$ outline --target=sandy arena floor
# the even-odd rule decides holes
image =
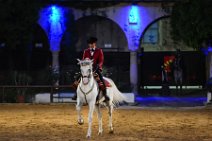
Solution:
[[[141,109],[116,109],[114,112],[114,134],[108,134],[108,120],[107,109],[103,109],[103,127],[104,131],[102,136],[97,136],[98,128],[98,123],[96,113],[94,113],[93,126],[93,132],[90,140],[105,141],[212,141],[212,108],[188,109],[153,109],[149,108]],[[78,125],[76,121],[77,117],[74,104],[70,104],[37,105],[30,104],[0,104],[0,141],[49,141],[47,140],[56,141],[79,141],[86,140],[87,122],[87,114],[88,106],[83,106],[83,112],[85,123],[84,125]]]

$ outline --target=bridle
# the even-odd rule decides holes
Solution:
[[[83,76],[82,74],[81,78],[82,76],[82,81],[83,85],[87,85],[90,81],[91,77],[91,71],[88,76]],[[83,78],[88,78],[88,82],[86,83],[84,83]]]
[[[86,103],[87,104],[88,104],[86,96],[90,93],[91,93],[94,87],[95,82],[94,80],[90,90],[86,92],[84,91],[83,90],[79,84],[79,88],[82,93],[83,93]],[[90,72],[88,76],[83,76],[82,74],[81,78],[82,76],[82,81],[83,85],[86,85],[90,82],[91,78],[92,77],[94,77],[90,74],[93,72]],[[88,82],[86,83],[84,83],[83,78],[88,78]]]

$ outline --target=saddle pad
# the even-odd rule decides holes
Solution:
[[[110,82],[105,79],[104,80],[104,84],[105,82],[106,87],[110,87],[113,86],[109,83]]]

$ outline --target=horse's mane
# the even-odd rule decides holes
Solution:
[[[93,60],[88,59],[90,58],[86,58],[83,60],[77,60],[80,62],[78,64],[81,66],[92,65],[93,61]]]

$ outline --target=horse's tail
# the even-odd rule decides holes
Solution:
[[[113,97],[112,100],[113,98],[112,103],[115,105],[113,106],[117,106],[121,104],[121,103],[125,103],[126,101],[126,97],[120,92],[115,84],[112,79],[108,78],[105,79],[109,79],[108,80],[112,86],[112,93]]]

